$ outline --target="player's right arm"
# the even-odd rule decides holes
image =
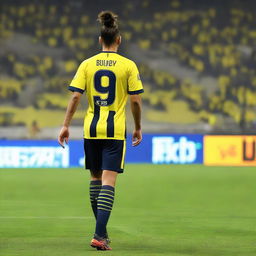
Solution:
[[[135,146],[139,145],[139,144],[142,140],[141,122],[141,96],[139,95],[131,95],[130,97],[132,116],[133,114],[135,128],[134,129],[132,139],[132,145]]]
[[[129,68],[128,89],[128,94],[130,94],[131,111],[134,119],[134,123],[135,127],[133,132],[132,141],[132,145],[135,146],[139,145],[142,140],[141,121],[141,111],[142,107],[141,98],[140,94],[144,92],[143,87],[140,77],[138,69],[135,63],[131,61]]]

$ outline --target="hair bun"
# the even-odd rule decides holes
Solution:
[[[112,12],[110,11],[102,11],[98,16],[98,21],[104,26],[109,28],[113,27],[117,27],[117,18],[118,16]]]

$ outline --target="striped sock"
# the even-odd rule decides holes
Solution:
[[[96,229],[95,234],[99,236],[100,237],[104,237],[106,233],[106,228],[108,220],[109,219],[113,204],[114,200],[114,187],[107,185],[103,185],[101,189],[100,193],[98,197],[97,210],[97,216]]]
[[[97,202],[98,196],[100,192],[102,185],[102,181],[100,180],[94,180],[90,182],[90,196],[91,206],[95,217],[97,220]]]

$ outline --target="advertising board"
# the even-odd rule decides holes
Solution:
[[[13,141],[5,140],[0,140],[0,168],[40,168],[44,167],[49,168],[53,168],[57,167],[61,168],[72,167],[83,167],[84,163],[83,140],[71,140],[68,145],[64,149],[58,145],[57,141],[23,140],[17,140]],[[203,136],[199,135],[176,135],[168,134],[164,135],[154,134],[144,134],[142,143],[137,147],[132,147],[132,140],[131,135],[128,135],[127,140],[126,163],[142,163],[165,164],[188,164],[203,163]]]
[[[214,136],[204,136],[204,165],[210,165],[243,166],[256,166],[256,136],[235,136],[237,135],[229,136]]]
[[[0,168],[34,168],[63,167],[61,168],[69,167],[69,147],[66,147],[66,150],[62,150],[55,141],[9,141],[5,140],[0,142]]]

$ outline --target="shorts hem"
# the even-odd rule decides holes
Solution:
[[[108,168],[101,168],[101,170],[106,170],[113,171],[119,173],[123,173],[124,171],[124,169],[120,169]],[[85,167],[86,170],[90,170],[94,171],[94,169],[88,168],[90,167]],[[99,169],[96,170],[95,168],[95,172],[96,171]]]

